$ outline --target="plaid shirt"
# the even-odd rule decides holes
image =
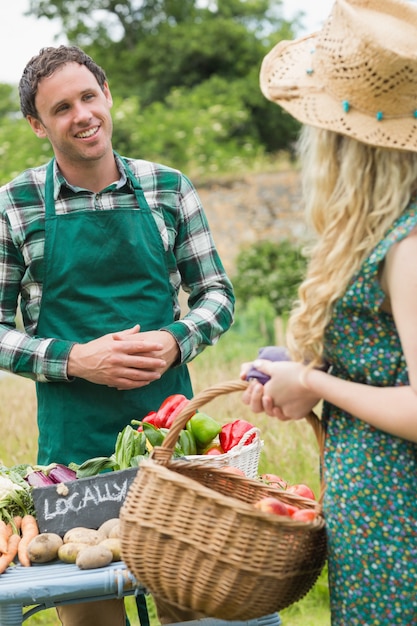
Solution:
[[[174,336],[179,345],[182,364],[188,362],[208,345],[213,345],[232,323],[234,306],[233,290],[217,253],[197,192],[187,177],[173,169],[149,161],[127,159],[129,166],[140,183],[160,233],[164,247],[173,261],[170,265],[170,280],[175,298],[173,304],[174,322],[163,328]],[[36,332],[42,295],[45,231],[45,214],[44,201],[46,165],[25,171],[0,189],[0,368],[40,381],[67,381],[67,360],[74,342],[53,338],[38,338]],[[55,210],[57,215],[79,210],[116,210],[122,193],[124,207],[137,208],[136,198],[126,175],[122,161],[116,157],[121,179],[98,194],[68,184],[55,165],[54,178]],[[178,297],[181,287],[188,295],[189,310],[182,320]],[[25,332],[16,329],[16,312],[19,298]]]

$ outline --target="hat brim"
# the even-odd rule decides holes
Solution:
[[[384,118],[379,121],[376,116],[358,110],[353,107],[345,112],[344,101],[336,98],[328,92],[320,77],[312,69],[312,58],[319,33],[314,34],[292,41],[281,41],[267,54],[262,63],[260,73],[260,87],[264,96],[282,107],[301,123],[333,131],[374,146],[406,150],[417,151],[417,120],[410,111],[410,117]]]

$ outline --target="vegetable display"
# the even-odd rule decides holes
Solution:
[[[18,564],[27,568],[33,563],[47,563],[58,559],[64,562],[77,564],[80,569],[105,566],[112,560],[120,560],[120,540],[116,520],[110,520],[97,530],[85,529],[73,529],[64,537],[51,533],[40,533],[32,494],[33,490],[55,485],[59,495],[65,497],[65,484],[81,478],[92,477],[104,471],[115,471],[138,467],[143,459],[150,455],[154,447],[161,446],[174,421],[190,400],[181,394],[174,394],[166,398],[157,411],[152,411],[141,420],[133,420],[116,436],[114,452],[108,457],[96,457],[79,464],[71,463],[68,467],[59,463],[52,463],[46,466],[23,464],[8,468],[0,465],[0,574],[10,566]],[[198,455],[226,454],[237,445],[248,445],[256,436],[256,432],[247,434],[254,426],[244,420],[235,420],[222,426],[217,420],[201,411],[196,411],[189,419],[179,434],[173,453],[174,458]],[[224,470],[244,474],[240,469],[225,466]]]
[[[149,456],[154,447],[161,446],[165,437],[177,416],[190,401],[183,394],[174,394],[167,397],[156,411],[151,411],[141,420],[132,419],[130,424],[125,427],[117,436],[114,453],[109,457],[95,457],[87,460],[79,465],[73,464],[69,465],[79,479],[92,476],[106,470],[121,470],[139,466],[141,460]],[[198,410],[190,418],[180,433],[174,449],[174,458],[213,453],[223,454],[231,450],[237,445],[248,430],[254,429],[254,425],[244,420],[236,420],[223,426],[212,417]],[[246,446],[253,441],[256,436],[255,431],[243,442]]]

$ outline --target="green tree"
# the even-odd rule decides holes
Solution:
[[[259,38],[280,30],[286,23],[282,17],[282,0],[207,0],[203,2],[199,0],[70,0],[30,0],[27,14],[60,21],[67,37],[83,46],[99,42],[98,35],[106,39],[101,43],[123,41],[123,47],[133,50],[137,45],[139,37],[158,32],[167,23],[173,26],[182,24],[205,23],[209,20],[227,19],[244,25],[248,32],[256,33]],[[294,26],[298,27],[299,17],[294,20]]]
[[[200,2],[195,0],[30,0],[28,14],[60,21],[69,41],[80,45],[106,69],[115,102],[113,113],[115,121],[115,147],[119,152],[164,162],[200,176],[242,170],[262,161],[266,153],[291,148],[300,127],[293,119],[263,97],[258,86],[260,61],[273,42],[290,37],[298,23],[288,23],[281,18],[281,1],[263,0],[224,0]],[[5,182],[23,169],[45,162],[53,155],[48,141],[37,139],[21,115],[16,86],[0,85],[0,182]]]
[[[3,118],[19,116],[19,106],[18,95],[16,89],[12,86],[4,83],[0,83],[0,123],[2,122]]]
[[[249,166],[262,153],[257,128],[245,104],[239,84],[235,82],[228,85],[226,80],[217,76],[213,77],[192,89],[176,88],[172,90],[164,103],[156,102],[142,109],[138,98],[134,95],[126,99],[116,98],[114,110],[114,141],[118,151],[126,154],[139,152],[144,157],[154,160],[162,160],[172,166],[188,170],[192,169],[191,175],[203,176],[221,171],[233,172]]]
[[[16,87],[0,83],[0,184],[4,184],[24,169],[35,166],[45,162],[51,158],[52,152],[48,140],[40,140],[35,136],[28,123],[21,115],[18,96]]]
[[[281,39],[292,37],[297,21],[290,23],[282,18],[281,0],[224,0],[201,2],[194,0],[62,0],[30,0],[28,12],[36,16],[60,20],[64,31],[70,41],[82,47],[96,59],[106,70],[113,93],[125,98],[138,95],[142,110],[156,102],[167,102],[173,89],[184,88],[193,89],[215,76],[227,80],[226,93],[237,83],[242,92],[241,101],[252,120],[259,148],[272,153],[292,146],[300,125],[263,97],[259,89],[259,69],[262,58],[274,43]],[[197,113],[190,105],[189,117],[194,118]]]
[[[36,137],[26,121],[20,117],[19,119],[0,120],[0,184],[4,184],[16,176],[22,171],[30,167],[35,167],[48,161],[52,155],[52,151],[49,142]]]

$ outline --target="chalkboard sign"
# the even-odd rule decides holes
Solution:
[[[119,512],[128,490],[137,473],[138,467],[125,470],[108,472],[92,477],[79,479],[57,485],[50,485],[42,487],[35,487],[32,492],[39,529],[41,533],[48,532],[56,533],[63,536],[67,530],[76,527],[83,527],[96,529],[105,521],[119,516]]]

